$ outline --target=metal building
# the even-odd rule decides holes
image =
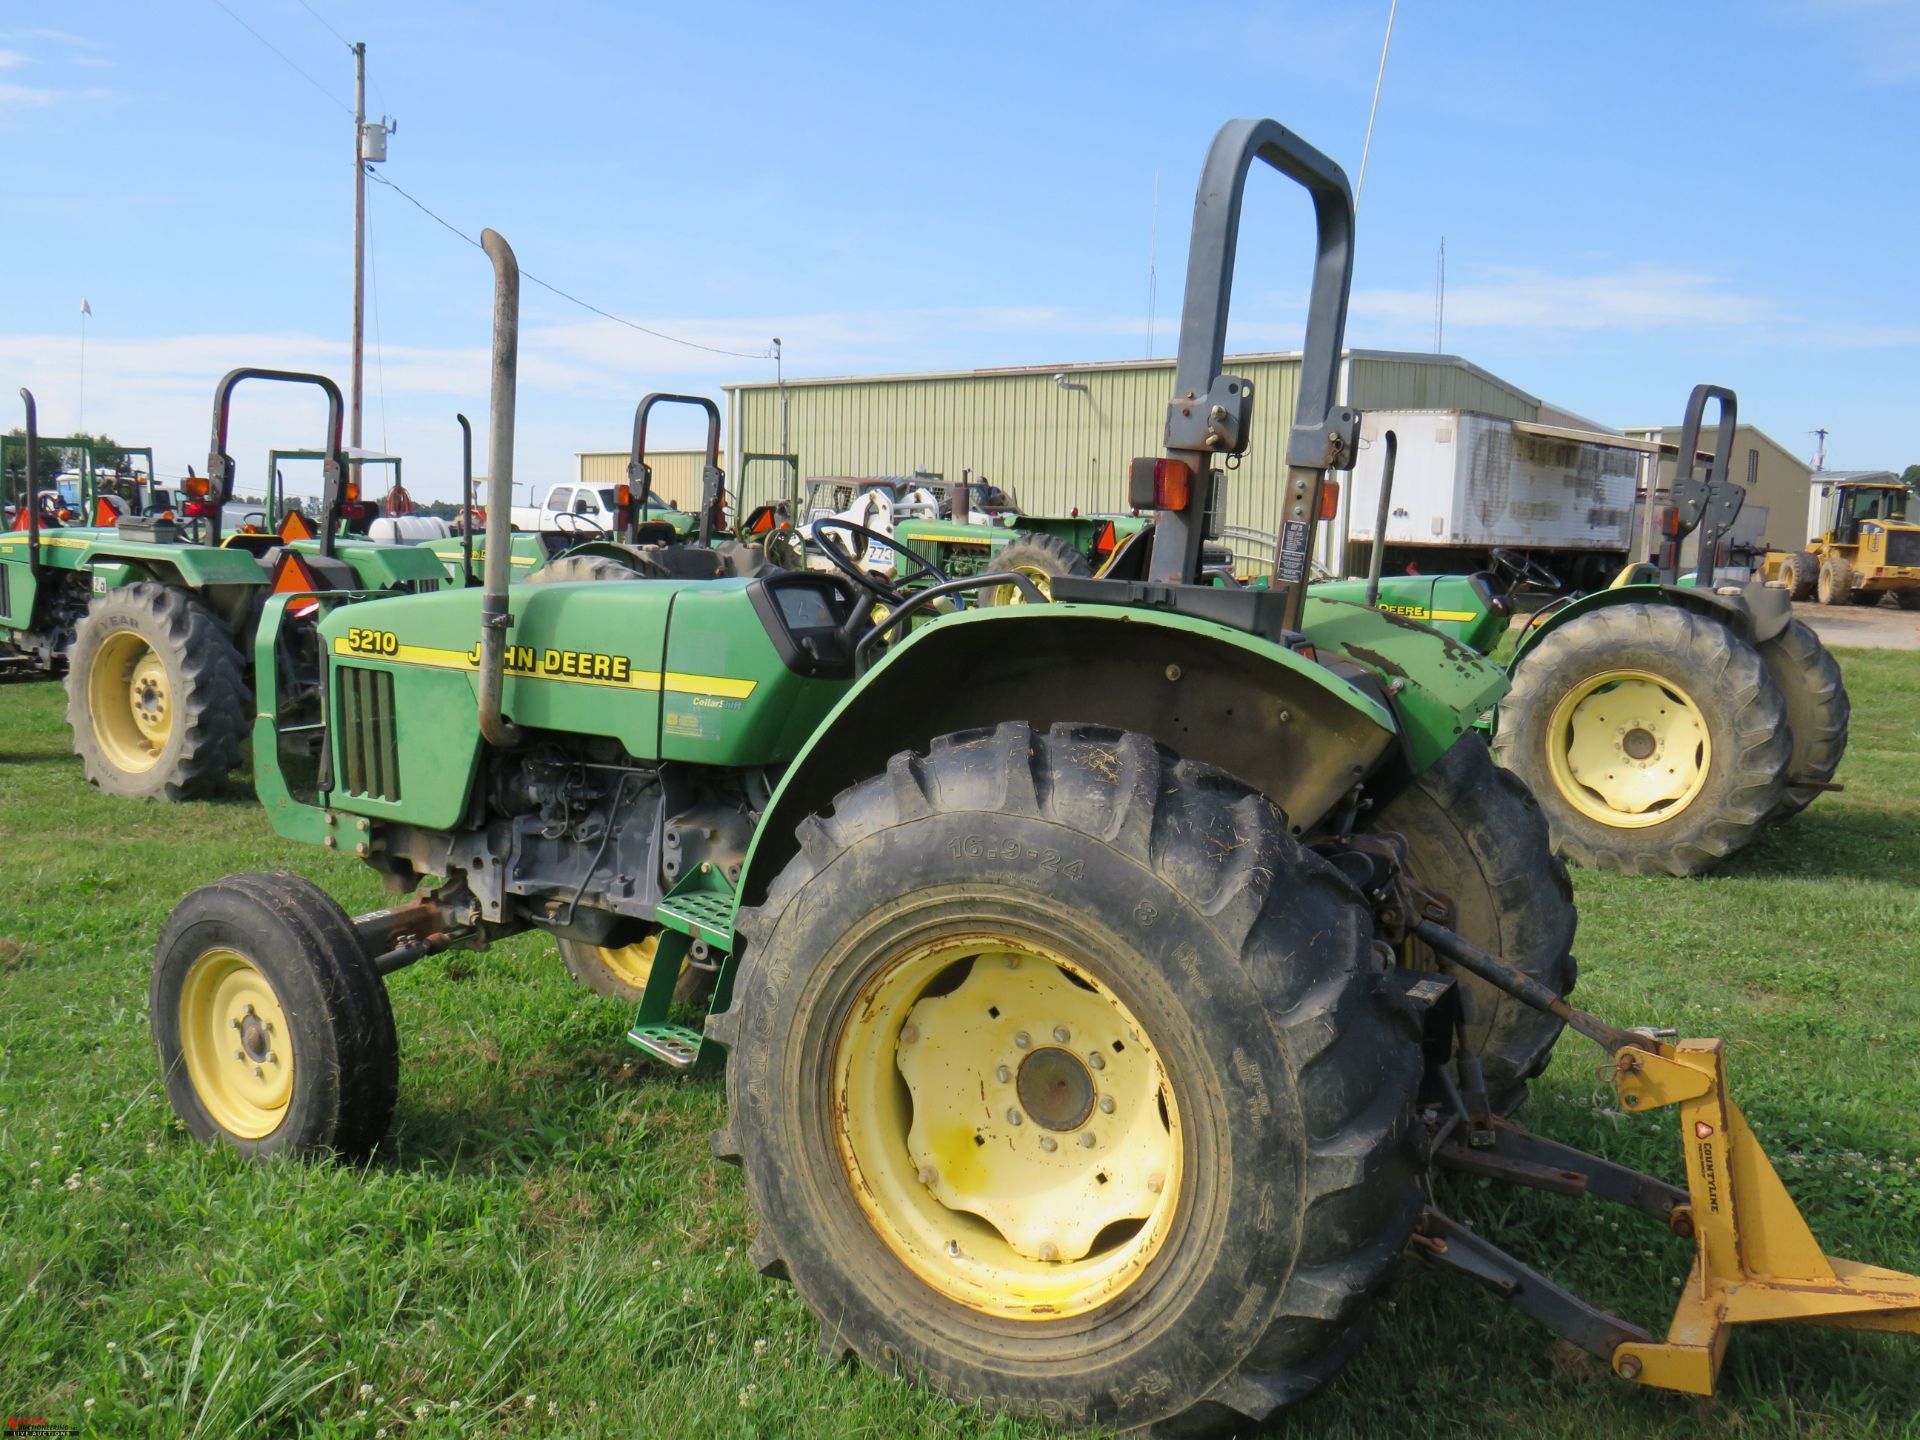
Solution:
[[[1168,359],[916,374],[735,383],[725,386],[729,473],[738,483],[743,507],[777,497],[782,481],[779,465],[757,465],[742,475],[740,456],[786,450],[798,456],[801,475],[909,475],[917,472],[988,481],[1012,492],[1022,507],[1036,513],[1100,512],[1124,509],[1127,466],[1132,457],[1159,453],[1175,363]],[[1457,409],[1528,421],[1566,422],[1568,414],[1455,355],[1356,350],[1345,352],[1341,369],[1341,396],[1360,409]],[[1292,420],[1300,357],[1297,352],[1229,356],[1228,369],[1251,382],[1255,398],[1253,445],[1243,464],[1226,480],[1226,525],[1270,533],[1278,528],[1286,436]]]
[[[1804,545],[1808,490],[1812,467],[1756,427],[1745,423],[1737,425],[1734,451],[1728,473],[1731,480],[1744,484],[1753,478],[1730,538],[1736,547],[1797,551]],[[1677,447],[1682,428],[1678,424],[1659,427],[1634,427],[1625,432],[1631,437]],[[1657,547],[1648,534],[1644,505],[1637,506],[1635,556],[1646,559]],[[1675,460],[1670,456],[1661,460],[1656,495],[1662,504],[1674,473]],[[1702,451],[1710,451],[1717,436],[1711,412],[1699,438]],[[1693,536],[1682,545],[1682,564],[1693,564],[1697,548]]]

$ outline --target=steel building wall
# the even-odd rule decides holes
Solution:
[[[959,481],[965,472],[1013,491],[1022,507],[1038,514],[1124,510],[1127,464],[1135,456],[1159,453],[1174,367],[1169,361],[794,382],[786,385],[789,448],[799,456],[802,475],[906,475],[922,469]],[[1348,361],[1350,403],[1364,407],[1471,408],[1514,418],[1533,419],[1539,401],[1456,358],[1355,352]],[[1255,397],[1253,447],[1227,480],[1226,525],[1271,533],[1278,528],[1286,432],[1292,421],[1299,367],[1297,353],[1231,357],[1227,368],[1251,381]],[[729,454],[780,449],[780,396],[773,384],[756,383],[728,386]],[[747,477],[743,505],[770,499],[780,482],[778,468],[766,465]]]
[[[652,484],[656,494],[684,510],[692,510],[698,507],[704,455],[703,449],[648,451],[647,460],[652,472]],[[626,481],[630,451],[582,452],[578,454],[578,479],[581,483],[612,485]]]

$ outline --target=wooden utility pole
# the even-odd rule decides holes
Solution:
[[[366,186],[363,158],[363,135],[365,127],[365,43],[356,41],[351,47],[355,60],[354,150],[355,154],[354,259],[350,389],[350,445],[357,449],[362,443],[365,212]]]

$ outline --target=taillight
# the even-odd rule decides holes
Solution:
[[[1192,495],[1192,469],[1186,462],[1167,458],[1143,457],[1132,461],[1129,474],[1129,502],[1132,507],[1180,511],[1187,509]]]
[[[189,518],[202,518],[211,516],[215,514],[216,508],[212,503],[204,500],[195,500],[185,503],[184,511]]]

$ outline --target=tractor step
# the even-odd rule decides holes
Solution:
[[[650,1057],[678,1070],[691,1069],[698,1057],[703,1039],[700,1031],[686,1026],[668,1023],[636,1024],[629,1032],[627,1038]]]
[[[667,895],[656,907],[655,919],[664,927],[703,941],[712,949],[725,953],[730,952],[733,944],[732,918],[735,898],[731,892],[709,890]]]

